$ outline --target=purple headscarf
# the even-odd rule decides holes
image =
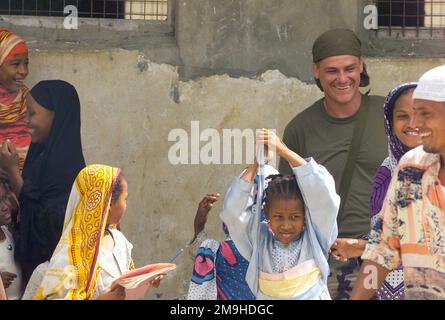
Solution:
[[[411,82],[413,83],[408,83],[402,84],[391,90],[387,96],[384,103],[384,125],[388,140],[388,150],[389,154],[387,158],[383,161],[382,165],[378,168],[374,177],[371,198],[371,206],[370,215],[371,219],[381,210],[384,198],[386,194],[392,174],[400,159],[408,150],[406,148],[392,131],[393,113],[394,106],[397,99],[406,91],[417,87],[417,83]]]
[[[408,151],[405,147],[392,131],[393,111],[395,103],[400,96],[406,91],[417,87],[417,83],[413,82],[409,83],[402,84],[391,90],[386,99],[384,103],[385,132],[386,132],[388,138],[389,156],[393,156],[397,163],[398,163],[401,157]]]
[[[381,216],[379,215],[393,172],[401,158],[408,150],[401,142],[392,131],[393,111],[395,103],[400,96],[406,91],[417,87],[417,83],[405,83],[391,90],[384,103],[384,111],[385,129],[388,139],[388,148],[389,154],[380,167],[378,168],[374,177],[371,196],[370,210],[371,226],[371,233],[381,233],[382,223]],[[390,272],[377,293],[380,300],[404,300],[404,283],[399,279],[403,279],[403,272],[401,266]]]

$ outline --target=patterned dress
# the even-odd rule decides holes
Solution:
[[[376,221],[376,228],[371,231],[369,240],[362,258],[373,261],[386,268],[392,270],[402,264],[404,273],[405,299],[420,299],[424,300],[445,299],[445,193],[438,177],[440,166],[440,158],[438,154],[424,153],[422,145],[406,153],[402,158],[392,177],[381,212]]]
[[[394,88],[388,95],[385,101],[384,106],[385,130],[388,137],[388,145],[389,155],[378,169],[374,177],[373,186],[371,197],[371,207],[370,211],[371,225],[372,232],[377,233],[381,232],[380,216],[379,213],[381,211],[383,202],[388,189],[392,174],[396,167],[400,159],[406,152],[406,148],[392,131],[392,114],[395,103],[402,93],[416,87],[417,83],[406,83]],[[377,292],[377,295],[380,300],[404,300],[403,270],[401,265],[400,265],[390,272],[380,288]]]
[[[239,252],[230,236],[229,231],[223,222],[223,230],[226,236],[225,240],[221,242],[213,239],[207,239],[202,242],[196,252],[191,281],[187,297],[188,300],[255,300],[255,297],[248,285],[245,278],[249,263]],[[265,169],[266,176],[279,173],[276,169],[266,164]],[[257,199],[257,194],[258,176],[255,177],[255,187],[253,193],[254,198],[253,202],[256,203]],[[203,230],[197,237],[198,241],[202,238],[206,238],[206,234]],[[261,214],[261,220],[264,220],[264,212],[262,209]]]
[[[0,145],[8,139],[15,145],[19,155],[19,160],[20,170],[22,170],[27,151],[31,142],[31,138],[26,124],[24,120],[27,109],[25,99],[29,89],[25,86],[17,91],[10,91],[0,83]],[[14,54],[18,54],[27,53],[27,49],[22,39],[8,30],[4,29],[0,29],[0,66],[13,58]]]

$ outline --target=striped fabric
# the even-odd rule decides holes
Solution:
[[[24,120],[27,108],[26,109],[25,98],[28,93],[28,89],[24,86],[20,91],[12,92],[7,89],[0,84],[0,145],[8,139],[18,148],[20,169],[22,171],[25,158],[31,141],[31,137]],[[12,58],[15,54],[28,52],[26,46],[21,38],[6,29],[0,29],[0,67],[5,62]]]

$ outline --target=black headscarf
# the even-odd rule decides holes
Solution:
[[[78,173],[85,165],[81,144],[80,121],[80,101],[75,88],[69,83],[59,80],[48,80],[40,82],[31,89],[30,93],[36,102],[54,113],[54,118],[48,139],[43,143],[31,143],[24,165],[23,174],[24,184],[19,198],[21,215],[20,220],[20,235],[17,253],[19,259],[24,266],[24,273],[30,273],[38,264],[49,260],[59,240],[62,230],[67,203],[72,186]],[[27,281],[30,274],[24,274],[24,280]]]

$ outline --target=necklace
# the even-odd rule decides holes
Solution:
[[[1,230],[3,235],[1,237],[0,235],[1,240],[0,238],[0,244],[6,241],[7,239],[8,241],[6,246],[7,250],[12,251],[13,249],[13,247],[12,243],[10,243],[8,238],[5,233]]]

